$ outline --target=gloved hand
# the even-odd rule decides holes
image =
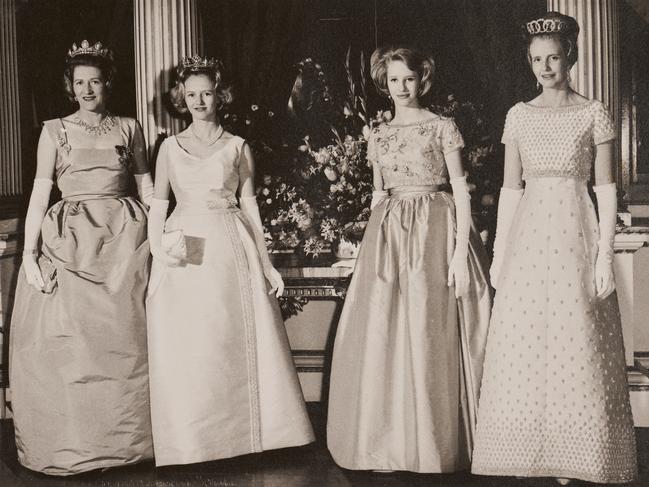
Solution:
[[[271,285],[271,289],[268,294],[274,293],[278,298],[283,294],[284,288],[284,283],[280,273],[272,266],[266,248],[261,218],[258,205],[255,196],[240,197],[240,207],[243,212],[252,223],[256,244],[261,258],[264,275]]]
[[[38,241],[40,236],[42,223],[46,212],[51,190],[53,184],[52,180],[45,178],[35,178],[33,188],[30,198],[27,215],[25,222],[23,260],[23,267],[27,282],[41,292],[44,288],[44,282],[38,262]]]
[[[599,224],[600,237],[598,243],[598,251],[595,266],[595,281],[597,294],[597,298],[604,299],[615,290],[615,279],[613,269],[615,229],[617,218],[617,204],[616,183],[610,183],[593,187],[598,202]]]
[[[388,191],[384,190],[374,190],[372,193],[372,197],[370,207],[371,211],[377,205],[384,199],[388,197]]]
[[[157,259],[165,263],[170,266],[178,266],[183,261],[179,258],[168,254],[162,245],[162,241],[169,202],[168,200],[163,200],[152,198],[148,218],[148,237],[151,254]]]
[[[453,194],[456,210],[456,224],[455,249],[449,266],[448,277],[448,286],[450,287],[454,285],[456,298],[463,296],[468,292],[469,286],[468,253],[468,245],[471,222],[471,216],[470,197],[466,180],[466,176],[451,178],[450,183],[453,189]]]
[[[136,183],[139,198],[145,205],[150,206],[153,198],[154,192],[154,184],[150,172],[142,174],[135,174],[134,176]]]
[[[490,268],[490,278],[492,287],[496,288],[498,281],[500,272],[504,258],[505,248],[509,233],[517,208],[524,193],[524,189],[514,189],[502,187],[500,193],[498,208],[496,233],[493,252],[494,252],[492,264]]]

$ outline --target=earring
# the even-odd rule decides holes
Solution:
[[[539,82],[537,80],[536,85],[536,89],[539,90],[541,89],[541,86]]]

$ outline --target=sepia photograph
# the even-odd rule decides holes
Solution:
[[[618,485],[649,486],[649,0],[52,0],[0,0],[0,487],[530,487]]]

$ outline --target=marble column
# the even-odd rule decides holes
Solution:
[[[15,12],[16,8],[15,0],[0,0],[0,198],[18,196],[22,194],[22,172],[21,149],[17,51],[16,26]]]
[[[168,94],[173,78],[173,69],[183,57],[195,54],[201,51],[200,30],[196,0],[134,0],[136,90],[137,100],[137,116],[142,125],[149,146],[150,154],[161,134],[171,135],[183,129],[184,123],[181,119],[173,117],[169,109]]]
[[[586,97],[600,100],[608,106],[617,124],[620,120],[619,111],[620,107],[619,96],[619,73],[620,57],[618,41],[619,22],[617,0],[548,0],[548,10],[554,10],[573,17],[579,22],[580,30],[578,41],[579,58],[571,72],[573,88]]]

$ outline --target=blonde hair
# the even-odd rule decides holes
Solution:
[[[170,96],[171,102],[175,108],[179,113],[187,113],[188,109],[185,100],[185,82],[192,76],[206,76],[214,83],[217,102],[217,110],[220,111],[234,100],[231,86],[225,83],[223,73],[224,70],[222,62],[218,61],[212,66],[208,66],[197,68],[185,68],[180,64],[177,69],[177,77],[175,85],[170,91]]]
[[[393,61],[401,61],[411,70],[417,73],[420,79],[420,85],[418,95],[420,97],[428,93],[432,86],[433,79],[435,68],[434,60],[430,57],[414,49],[407,47],[383,47],[375,50],[372,55],[370,61],[371,68],[370,74],[375,85],[378,91],[389,96],[389,90],[387,84],[387,71],[389,63]]]

